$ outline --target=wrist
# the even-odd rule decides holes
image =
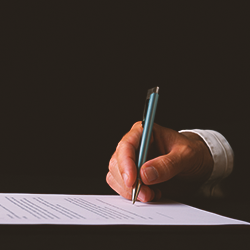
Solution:
[[[181,132],[181,134],[185,136],[188,140],[190,140],[195,152],[196,152],[195,157],[198,160],[194,166],[192,170],[193,171],[192,176],[194,176],[194,181],[199,181],[197,182],[203,183],[207,181],[210,177],[213,171],[214,163],[212,155],[207,145],[201,137],[197,134],[190,132]],[[189,174],[190,176],[190,171]]]

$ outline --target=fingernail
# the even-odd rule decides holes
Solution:
[[[138,195],[138,199],[143,202],[145,201],[146,196],[144,192],[141,191],[143,190],[141,190]]]
[[[144,175],[146,178],[148,182],[152,182],[156,180],[156,178],[157,180],[159,176],[157,170],[152,166],[148,167],[143,169]]]
[[[125,172],[124,174],[123,172],[122,177],[125,184],[126,186],[128,181],[128,176]]]

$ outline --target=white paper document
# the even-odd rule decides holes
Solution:
[[[250,225],[250,223],[229,218],[205,211],[183,204],[177,202],[171,201],[145,203],[137,202],[133,205],[131,201],[125,199],[117,195],[110,196],[96,195],[65,195],[43,194],[3,194],[0,194],[0,224],[40,224],[83,225],[219,225],[246,224]]]

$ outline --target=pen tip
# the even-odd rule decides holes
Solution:
[[[135,195],[133,195],[132,198],[132,204],[136,203],[135,202]]]
[[[132,203],[134,204],[137,199],[138,195],[139,194],[142,183],[140,179],[138,179],[138,181],[135,187],[133,188],[132,193]]]

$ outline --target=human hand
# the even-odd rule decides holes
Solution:
[[[179,133],[171,129],[154,124],[148,154],[148,160],[142,166],[140,170],[141,179],[144,184],[141,189],[137,199],[144,202],[160,199],[162,196],[172,198],[177,198],[191,194],[197,190],[201,184],[205,182],[211,175],[213,168],[213,160],[209,150],[201,137],[196,134],[188,132]],[[133,125],[131,129],[122,139],[119,143],[109,163],[109,171],[106,177],[107,184],[119,194],[127,199],[131,199],[132,189],[137,177],[136,157],[138,154],[138,150],[143,129],[140,121]]]

